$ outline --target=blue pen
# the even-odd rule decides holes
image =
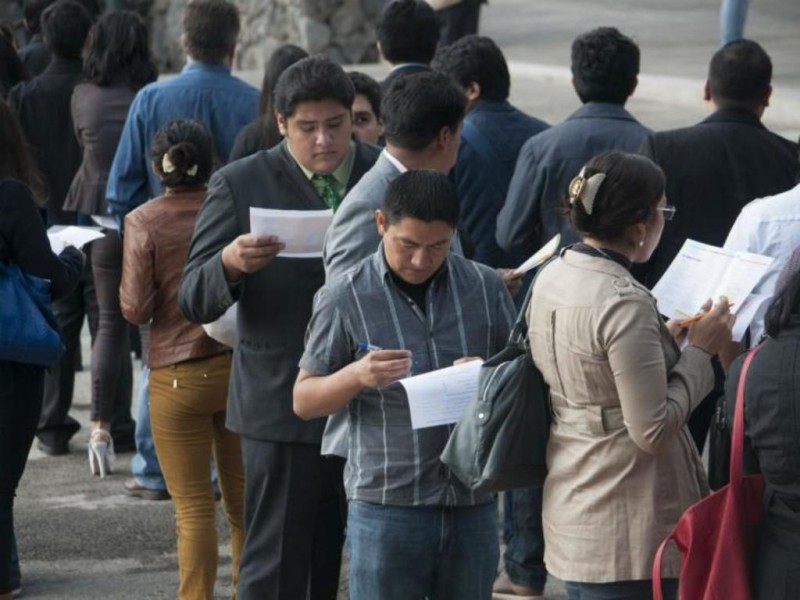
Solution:
[[[358,342],[358,351],[367,351],[369,352],[382,350],[382,348],[368,343],[369,342]]]

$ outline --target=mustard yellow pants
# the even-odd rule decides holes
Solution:
[[[215,518],[216,510],[210,472],[210,461],[212,450],[216,461],[225,514],[230,528],[234,591],[237,586],[239,561],[244,540],[243,515],[244,476],[239,437],[225,428],[226,407],[231,361],[230,352],[209,358],[190,361],[152,370],[150,376],[150,410],[152,431],[157,454],[176,513],[180,583],[178,598],[182,600],[213,600],[218,559],[218,545]]]

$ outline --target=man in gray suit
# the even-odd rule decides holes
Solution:
[[[431,169],[447,174],[455,164],[460,138],[460,131],[466,108],[465,94],[446,76],[431,71],[405,76],[396,82],[382,102],[386,146],[374,166],[345,198],[328,231],[323,255],[325,266],[326,280],[330,281],[376,250],[381,241],[375,225],[375,211],[381,207],[388,184],[406,170]]]
[[[379,149],[351,141],[351,108],[355,94],[352,84],[342,68],[321,57],[311,57],[294,64],[280,77],[274,93],[278,124],[285,140],[278,146],[232,163],[218,171],[210,181],[205,204],[199,214],[178,298],[186,318],[202,324],[218,319],[233,302],[238,301],[239,344],[234,354],[226,426],[240,434],[245,472],[245,515],[246,537],[239,570],[238,597],[242,600],[264,599],[289,600],[304,598],[336,600],[344,528],[342,462],[319,454],[324,420],[301,421],[292,410],[292,390],[303,348],[305,330],[311,315],[313,296],[325,281],[322,259],[282,258],[280,241],[250,234],[249,207],[303,210],[335,208],[343,196],[375,162]]]

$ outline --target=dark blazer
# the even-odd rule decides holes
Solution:
[[[48,195],[46,204],[48,225],[57,224],[76,224],[76,213],[65,212],[62,208],[68,190],[82,160],[82,153],[74,133],[70,106],[72,94],[75,87],[83,78],[81,61],[55,58],[42,74],[29,81],[20,83],[11,90],[9,103],[16,113],[27,138],[33,149],[37,164],[44,176],[48,189]]]
[[[391,86],[395,79],[401,76],[422,72],[426,72],[430,70],[429,66],[417,63],[403,63],[395,66],[390,72],[384,80],[379,83],[383,94],[386,94]]]
[[[221,249],[239,235],[250,231],[249,207],[303,210],[318,210],[327,208],[290,154],[284,142],[274,148],[231,163],[212,176],[204,204],[199,214],[179,292],[179,303],[186,318],[199,324],[217,320],[234,301],[238,301],[238,326],[240,342],[234,354],[227,412],[227,426],[241,435],[267,441],[319,444],[326,419],[304,422],[293,413],[292,391],[304,345],[305,329],[310,318],[314,294],[326,282],[322,259],[293,259],[277,257],[263,269],[230,286],[225,279],[221,259]],[[358,143],[353,168],[347,188],[351,188],[377,159],[379,149]]]
[[[71,111],[76,138],[83,151],[83,159],[69,189],[63,208],[69,211],[75,211],[91,215],[107,215],[106,188],[109,172],[135,91],[128,84],[120,84],[112,86],[99,86],[89,83],[77,85],[72,96]]]
[[[777,337],[767,339],[751,364],[745,387],[745,468],[756,466],[764,475],[766,484],[764,520],[759,527],[759,543],[753,567],[754,597],[773,600],[794,600],[800,588],[800,443],[800,398],[797,391],[800,386],[800,315],[794,315],[791,324],[780,332]],[[729,423],[733,422],[736,394],[742,362],[740,357],[731,366],[726,387],[726,405]]]
[[[667,202],[678,207],[673,221],[667,222],[659,245],[639,276],[645,284],[652,288],[667,269],[687,238],[718,246],[723,245],[729,231],[744,205],[756,198],[773,195],[789,189],[797,182],[800,169],[797,145],[767,130],[752,112],[726,109],[717,111],[698,124],[687,128],[655,133],[644,141],[640,151],[661,166],[665,173]]]
[[[563,122],[533,136],[522,146],[503,207],[497,217],[496,239],[499,246],[510,253],[527,257],[558,233],[562,234],[562,244],[576,240],[577,236],[560,210],[570,182],[590,158],[600,153],[613,150],[636,152],[650,131],[636,120],[623,106],[609,103],[590,102],[582,106]]]
[[[459,225],[467,234],[475,249],[473,260],[494,267],[517,267],[528,256],[505,253],[497,244],[495,235],[497,215],[503,206],[520,150],[527,140],[549,127],[547,123],[523,113],[506,101],[478,101],[470,111],[465,120],[458,152],[457,162],[451,173],[451,177],[457,185],[460,208]]]

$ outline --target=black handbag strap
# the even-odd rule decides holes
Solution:
[[[528,325],[526,317],[531,300],[534,287],[536,281],[543,270],[548,265],[560,255],[560,252],[552,256],[539,266],[537,267],[533,278],[528,289],[524,300],[520,309],[516,320],[509,337],[509,344],[515,344],[524,343],[528,333]]]

